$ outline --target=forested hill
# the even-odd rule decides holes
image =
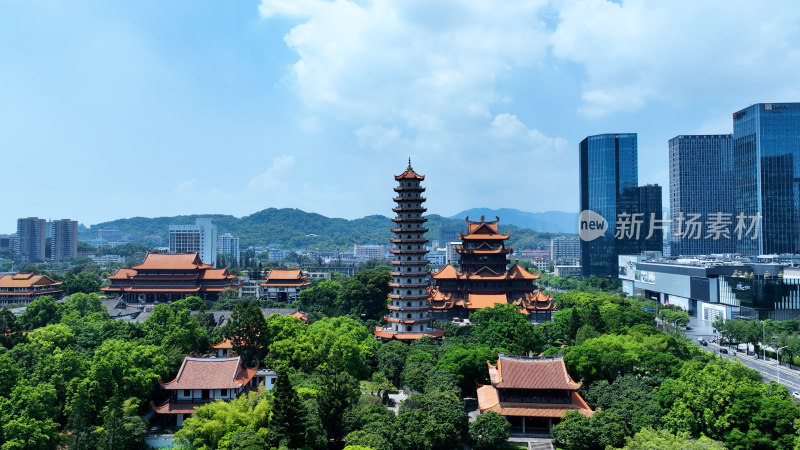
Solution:
[[[151,218],[135,217],[96,224],[80,234],[80,240],[89,240],[97,238],[97,230],[103,228],[118,229],[123,236],[127,235],[133,240],[147,242],[147,236],[160,236],[166,246],[168,242],[169,225],[194,224],[197,217],[213,218],[219,234],[228,233],[240,238],[240,244],[242,248],[275,244],[284,249],[298,249],[336,251],[351,249],[354,243],[367,243],[388,244],[392,234],[390,230],[395,225],[388,217],[374,215],[352,220],[328,217],[295,209],[283,209],[269,208],[241,218],[228,215],[209,214]],[[501,231],[512,235],[509,244],[521,248],[546,248],[553,233],[538,233],[530,229],[511,226],[503,226],[501,221]],[[428,239],[438,239],[440,226],[465,228],[465,220],[447,218],[433,214],[427,216]]]

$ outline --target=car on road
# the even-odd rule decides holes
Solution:
[[[704,341],[701,341],[700,344],[702,346],[708,346],[708,342]]]
[[[800,392],[796,391],[792,392],[792,398],[800,400]]]
[[[720,348],[720,350],[719,350],[721,354],[727,354],[729,353],[727,349],[725,348]]]

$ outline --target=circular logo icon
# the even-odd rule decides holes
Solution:
[[[608,224],[604,217],[594,211],[588,210],[583,210],[579,216],[579,236],[582,241],[592,241],[604,235],[608,228]]]

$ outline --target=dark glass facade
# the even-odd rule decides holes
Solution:
[[[800,103],[758,103],[733,114],[733,162],[735,207],[737,214],[741,213],[749,217],[761,216],[757,238],[752,240],[753,232],[736,240],[736,250],[744,255],[800,253]]]
[[[617,258],[619,250],[615,237],[615,223],[618,214],[632,209],[633,205],[639,201],[636,197],[638,185],[638,171],[637,136],[634,132],[624,134],[604,134],[586,137],[580,144],[580,211],[592,210],[604,217],[608,225],[604,235],[591,241],[581,241],[581,256],[582,272],[584,276],[615,276],[617,272]]]
[[[670,184],[670,210],[673,234],[670,238],[672,256],[685,255],[705,255],[735,252],[735,241],[732,234],[736,216],[732,186],[733,176],[733,140],[731,134],[725,135],[681,135],[669,140]],[[721,234],[709,235],[706,228],[702,229],[700,234],[680,232],[689,230],[685,227],[681,230],[680,216],[684,220],[698,213],[703,224],[707,223],[712,214],[728,214],[733,223],[728,228],[730,232],[727,237]]]

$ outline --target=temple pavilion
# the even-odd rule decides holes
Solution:
[[[218,300],[220,292],[227,288],[239,289],[241,285],[237,284],[235,275],[228,273],[227,269],[215,269],[201,261],[197,253],[171,254],[148,253],[142,263],[128,268],[120,268],[113,274],[106,277],[111,284],[100,289],[105,292],[120,295],[127,302],[167,302],[181,299],[191,296],[198,296],[204,300],[213,301]]]
[[[274,301],[289,303],[296,301],[300,292],[308,287],[312,284],[307,275],[302,274],[300,269],[273,269],[264,277],[266,281],[259,284],[262,288],[262,297]]]
[[[154,412],[161,415],[165,415],[170,425],[182,426],[184,420],[192,415],[197,407],[219,399],[227,401],[236,398],[251,389],[259,387],[259,380],[257,376],[258,368],[247,368],[240,357],[216,358],[207,358],[185,357],[175,379],[166,383],[159,381],[161,387],[169,393],[168,399],[160,405],[151,403]]]
[[[429,303],[436,318],[442,320],[468,317],[471,312],[498,304],[513,304],[521,307],[521,312],[530,316],[530,320],[538,322],[550,320],[554,307],[553,299],[541,292],[533,283],[540,275],[530,273],[517,263],[508,268],[508,255],[513,252],[513,247],[504,247],[509,235],[498,232],[498,218],[494,221],[486,221],[482,215],[480,222],[471,221],[467,218],[468,230],[466,234],[458,234],[462,245],[455,246],[454,251],[460,255],[460,268],[457,269],[450,263],[437,272],[432,272],[433,285],[429,290]]]
[[[557,424],[567,411],[577,411],[589,417],[594,413],[577,391],[581,387],[581,383],[573,381],[569,375],[561,357],[537,358],[514,357],[500,354],[496,365],[488,364],[491,385],[480,386],[477,390],[479,412],[495,411],[510,421],[512,434],[521,434],[550,433],[553,425]]]
[[[0,276],[0,305],[19,304],[28,304],[40,297],[45,295],[54,297],[56,299],[60,298],[63,291],[61,282],[57,282],[47,276],[30,273],[14,273]]]
[[[375,327],[374,335],[383,339],[414,340],[426,335],[436,337],[443,336],[443,330],[432,327],[433,317],[427,300],[428,276],[425,244],[429,241],[423,237],[428,230],[423,226],[427,219],[421,215],[427,210],[422,205],[425,200],[421,195],[426,189],[420,185],[425,177],[414,172],[409,159],[409,165],[402,174],[395,176],[398,186],[393,189],[398,194],[393,200],[398,204],[393,210],[397,216],[391,220],[396,224],[392,231],[396,236],[389,241],[396,246],[390,252],[393,256],[391,263],[393,267],[390,298],[389,313],[385,318],[387,325]]]

